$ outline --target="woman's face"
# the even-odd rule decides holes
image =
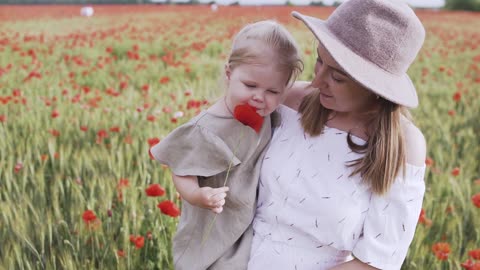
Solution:
[[[331,56],[324,46],[320,43],[317,50],[318,56],[315,67],[315,77],[312,82],[312,86],[319,89],[320,93],[320,103],[326,108],[339,113],[348,114],[365,112],[370,110],[375,102],[376,96],[373,92],[369,91],[349,77]]]

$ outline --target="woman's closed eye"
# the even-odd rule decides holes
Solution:
[[[244,83],[245,86],[249,88],[255,88],[256,86],[256,85],[248,83]]]
[[[345,79],[343,75],[339,75],[341,74],[335,71],[332,71],[331,73],[331,77],[334,81],[339,82],[343,82]]]

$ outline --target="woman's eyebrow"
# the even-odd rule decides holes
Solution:
[[[329,67],[339,73],[344,76],[349,77],[347,73],[341,69],[334,67],[330,65],[328,65]],[[319,51],[318,50],[317,48],[317,57],[321,59],[323,59],[320,55]]]

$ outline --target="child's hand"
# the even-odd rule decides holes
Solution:
[[[225,203],[225,199],[227,195],[228,187],[213,188],[209,187],[203,187],[196,189],[192,192],[191,197],[191,203],[199,207],[200,207],[212,210],[215,213],[221,213],[223,210],[223,206]]]

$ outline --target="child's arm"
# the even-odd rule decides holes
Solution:
[[[173,175],[173,181],[175,186],[181,197],[191,204],[199,207],[209,209],[216,213],[219,213],[223,211],[223,206],[225,203],[226,192],[230,189],[227,187],[214,188],[208,187],[199,187],[198,180],[196,176],[183,176]]]

